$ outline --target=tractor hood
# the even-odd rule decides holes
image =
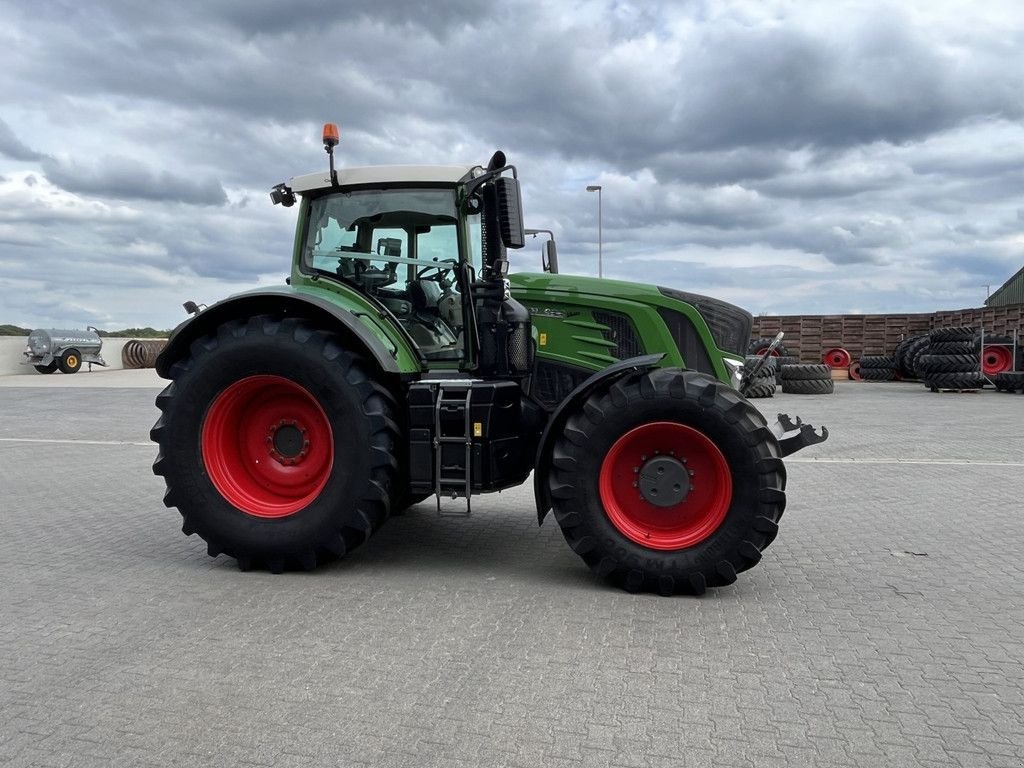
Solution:
[[[585,277],[565,274],[531,273],[514,273],[507,276],[513,289],[570,294],[579,297],[590,295],[635,302],[658,308],[677,309],[680,302],[691,306],[698,311],[705,321],[717,347],[722,351],[741,356],[745,355],[750,338],[752,325],[752,315],[739,307],[717,299],[676,289],[602,278]]]

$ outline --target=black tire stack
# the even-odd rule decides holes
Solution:
[[[915,368],[920,357],[927,349],[930,342],[928,334],[909,336],[900,342],[894,352],[895,369],[903,379],[910,379],[921,378]]]
[[[896,362],[893,357],[879,356],[865,356],[860,359],[860,375],[864,381],[894,381],[897,376],[897,371]]]
[[[994,382],[996,389],[1003,392],[1012,393],[1019,391],[1024,395],[1024,372],[1003,372],[995,375]]]
[[[780,366],[782,393],[793,394],[831,394],[834,390],[834,384],[831,375],[831,368],[824,364],[794,364]]]
[[[775,393],[776,389],[777,364],[778,358],[768,357],[747,386],[744,394],[748,399],[772,397]],[[743,372],[745,382],[749,374],[762,359],[756,355],[749,355],[746,359]]]
[[[776,358],[776,382],[781,385],[782,379],[782,369],[784,366],[800,364],[799,358],[791,356],[785,355]]]
[[[928,347],[917,359],[916,367],[918,375],[924,379],[925,385],[934,392],[944,389],[958,390],[967,389],[980,389],[987,381],[981,370],[979,352],[976,345],[974,328],[967,326],[935,328],[930,334]]]

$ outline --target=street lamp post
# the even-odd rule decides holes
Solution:
[[[598,193],[599,207],[598,223],[599,245],[599,250],[598,273],[599,278],[603,277],[603,262],[602,223],[602,185],[588,185],[585,191],[592,192],[596,191]]]

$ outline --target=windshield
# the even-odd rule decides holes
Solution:
[[[383,189],[338,192],[314,199],[310,204],[310,216],[303,252],[303,267],[338,278],[375,298],[394,314],[428,358],[456,360],[461,355],[463,312],[454,269],[459,261],[459,235],[455,190],[450,188]],[[471,218],[468,250],[471,260],[479,260],[479,215]]]

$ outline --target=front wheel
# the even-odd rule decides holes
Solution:
[[[594,393],[568,420],[564,433],[555,445],[549,482],[555,516],[569,545],[599,575],[630,591],[653,590],[666,595],[681,592],[700,594],[709,586],[727,585],[760,560],[762,551],[774,540],[785,505],[785,472],[777,441],[760,412],[729,387],[704,374],[676,369],[663,369],[626,377]]]
[[[340,556],[363,543],[387,517],[397,474],[396,449],[398,438],[393,397],[373,376],[362,359],[346,350],[340,337],[302,320],[261,316],[227,323],[191,345],[189,355],[172,366],[171,383],[156,400],[162,414],[150,435],[161,449],[153,470],[166,481],[165,505],[179,508],[185,534],[196,533],[206,541],[210,556],[222,553],[235,557],[243,569],[263,566],[274,572],[297,568],[312,568],[329,556]]]
[[[58,366],[58,361],[53,361],[46,365],[35,365],[33,366],[36,371],[41,374],[52,374],[57,370]]]

